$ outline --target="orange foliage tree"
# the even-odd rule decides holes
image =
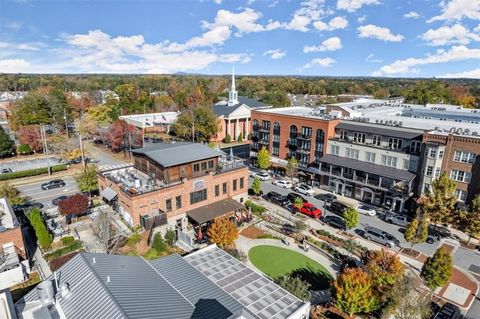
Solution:
[[[239,237],[237,226],[226,216],[220,217],[215,219],[208,229],[207,234],[211,242],[223,247],[230,247],[234,246],[234,241]]]
[[[392,286],[396,282],[403,277],[404,273],[404,266],[400,260],[398,256],[384,249],[375,251],[371,250],[366,253],[364,257],[364,261],[365,269],[372,279],[379,290],[383,290],[384,286]]]

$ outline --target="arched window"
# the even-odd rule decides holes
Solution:
[[[253,125],[252,123],[254,129],[257,128],[258,128],[259,124],[258,120],[254,119],[253,121]]]
[[[276,135],[280,135],[280,124],[277,122],[275,122],[273,126],[273,134]]]
[[[297,130],[298,131],[296,126],[295,125],[291,125],[290,128],[290,137],[292,138],[296,138],[297,134]]]

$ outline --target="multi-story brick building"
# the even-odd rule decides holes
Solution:
[[[128,224],[132,226],[140,225],[147,228],[153,222],[157,225],[168,224],[175,227],[184,229],[189,223],[201,225],[221,215],[232,214],[243,208],[242,203],[246,200],[248,185],[248,171],[242,160],[232,158],[221,151],[212,149],[202,144],[182,142],[183,143],[162,143],[155,146],[133,150],[134,166],[100,172],[98,176],[100,189],[105,200],[109,202],[123,217]]]

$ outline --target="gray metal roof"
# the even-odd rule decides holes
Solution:
[[[213,245],[183,257],[188,262],[214,283],[220,287],[238,301],[257,318],[265,319],[274,318],[288,318],[306,304],[277,285],[269,279],[249,267],[217,247]]]
[[[219,116],[224,115],[228,115],[235,111],[236,109],[242,105],[245,105],[252,109],[259,108],[267,107],[270,106],[261,102],[247,97],[242,96],[238,96],[238,103],[234,105],[230,106],[228,106],[226,101],[217,103],[212,106],[214,113]]]
[[[238,209],[244,208],[246,207],[234,199],[228,198],[209,204],[205,205],[187,212],[187,216],[194,220],[198,224],[202,224],[208,221],[210,221],[217,217],[233,212]]]
[[[357,170],[364,171],[368,173],[376,174],[382,176],[400,180],[405,181],[410,181],[415,178],[415,174],[405,170],[396,169],[391,167],[371,163],[357,160],[336,155],[331,154],[327,154],[320,158],[320,162],[351,168]]]
[[[421,138],[423,134],[423,131],[404,128],[394,127],[382,125],[369,124],[365,124],[356,122],[342,120],[336,127],[335,129],[342,129],[368,133],[405,139],[410,139]]]
[[[221,151],[212,149],[204,144],[199,143],[181,142],[175,143],[160,143],[154,146],[132,150],[132,153],[144,155],[164,167],[168,167],[215,157],[225,155],[225,153]]]

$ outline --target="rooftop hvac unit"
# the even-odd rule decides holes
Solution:
[[[139,179],[135,179],[134,184],[135,184],[135,188],[140,188],[142,183],[141,184],[141,180]]]
[[[398,126],[401,127],[403,126],[403,122],[401,121],[399,121]]]
[[[478,132],[477,131],[473,131],[472,134],[474,136],[478,136]]]
[[[45,306],[53,303],[54,301],[54,293],[53,284],[51,280],[46,280],[37,285],[36,289],[37,291],[37,295],[42,305]]]

